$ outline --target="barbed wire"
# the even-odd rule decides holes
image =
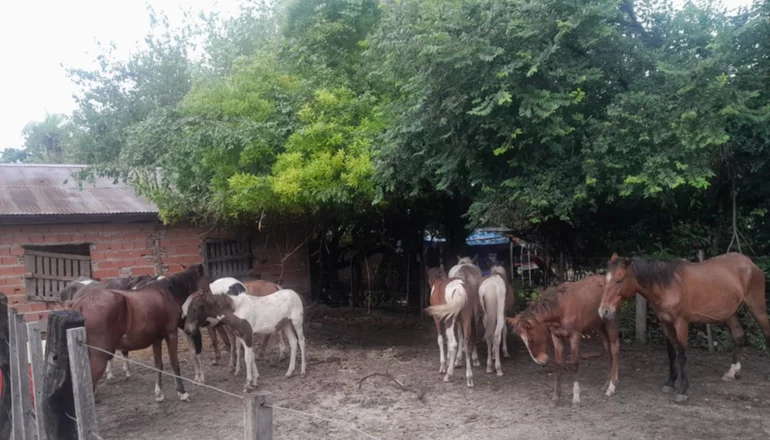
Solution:
[[[369,438],[376,440],[380,440],[380,439],[357,428],[352,425],[345,423],[332,420],[321,417],[314,414],[302,411],[289,408],[282,407],[274,405],[263,404],[263,406],[274,409],[282,410],[295,413],[302,415],[308,416],[336,425],[355,431]]]
[[[243,399],[242,395],[235,394],[194,380],[152,367],[152,366],[117,355],[106,350],[80,342],[81,345],[113,356],[118,359],[121,359],[127,362],[135,364],[162,374],[190,382],[199,386],[211,389],[227,395],[241,399]]]
[[[80,342],[81,345],[91,349],[112,355],[116,358],[125,360],[127,362],[135,364],[143,367],[172,377],[181,379],[203,387],[211,389],[230,396],[236,397],[242,400],[244,397],[200,382],[158,369],[146,364],[111,353],[109,351]],[[359,429],[349,424],[321,417],[314,414],[288,408],[272,405],[263,405],[271,408],[300,414],[321,420],[331,424],[352,430],[372,439],[379,440],[378,438]],[[98,438],[98,440],[103,440],[95,434],[90,433]],[[69,414],[68,417],[72,418]]]
[[[98,440],[104,440],[103,438],[96,433],[89,431],[89,434],[94,437]],[[69,414],[65,412],[64,414],[69,418],[77,423],[77,419]]]

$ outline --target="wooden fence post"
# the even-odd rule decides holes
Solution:
[[[708,350],[710,353],[714,353],[714,348],[711,324],[706,324]],[[699,262],[703,262],[705,259],[705,251],[701,249],[702,250],[698,250],[698,258]]]
[[[645,298],[638,294],[637,294],[635,298],[636,326],[636,341],[642,344],[646,344],[647,318],[647,302]]]
[[[90,367],[89,351],[85,345],[86,341],[86,333],[85,326],[67,330],[67,342],[69,355],[77,424],[79,439],[89,439],[94,438],[91,434],[98,435],[98,428]]]
[[[10,354],[10,348],[11,340],[9,330],[9,317],[7,303],[7,299],[4,293],[0,292],[0,380],[2,380],[2,392],[0,395],[0,439],[11,439],[12,420],[11,379]]]
[[[268,392],[256,392],[258,393],[244,395],[244,426],[245,440],[272,440],[272,408],[267,405],[272,405],[272,394]]]
[[[35,428],[30,393],[29,366],[27,352],[26,326],[24,322],[24,315],[18,314],[15,309],[9,307],[8,316],[10,334],[11,378],[9,385],[12,397],[12,421],[15,440],[33,439]]]
[[[48,321],[43,389],[43,409],[47,439],[66,440],[78,440],[78,434],[76,422],[67,415],[75,418],[76,414],[73,393],[73,383],[71,374],[69,353],[67,343],[67,330],[85,326],[85,319],[82,314],[74,311],[65,310],[52,312],[49,316]]]
[[[34,394],[34,404],[36,419],[37,440],[47,440],[45,429],[45,416],[42,408],[44,359],[42,348],[42,331],[41,326],[45,321],[40,321],[27,324],[27,331],[30,350],[30,362],[32,371],[32,375]]]

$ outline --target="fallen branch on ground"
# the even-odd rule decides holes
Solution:
[[[361,390],[364,381],[372,377],[379,376],[388,378],[395,383],[404,391],[410,392],[414,392],[419,400],[423,399],[425,393],[421,390],[411,389],[407,387],[401,382],[394,377],[393,375],[386,371],[385,373],[372,373],[358,380],[358,389]]]

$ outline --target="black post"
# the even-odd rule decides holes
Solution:
[[[2,382],[2,393],[0,396],[0,438],[5,439],[11,439],[11,408],[12,404],[11,397],[10,358],[9,322],[8,315],[7,299],[4,293],[0,292],[0,371]]]
[[[67,330],[85,326],[85,319],[81,313],[66,310],[53,312],[49,315],[46,346],[43,397],[43,410],[45,414],[47,437],[51,439],[72,440],[78,440],[77,423],[68,416],[75,418],[75,407],[69,355],[67,343]]]

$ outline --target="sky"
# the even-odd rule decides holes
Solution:
[[[198,11],[218,11],[224,15],[232,15],[237,11],[239,0],[2,0],[0,4],[0,150],[10,147],[21,147],[23,143],[22,129],[30,121],[42,120],[46,113],[71,113],[75,108],[73,96],[78,90],[66,76],[63,65],[79,68],[92,68],[98,52],[96,42],[114,43],[118,54],[125,58],[137,47],[149,29],[149,23],[146,5],[150,4],[156,12],[165,12],[173,26],[182,22],[182,8]],[[730,8],[751,4],[751,0],[724,0],[724,4]]]

